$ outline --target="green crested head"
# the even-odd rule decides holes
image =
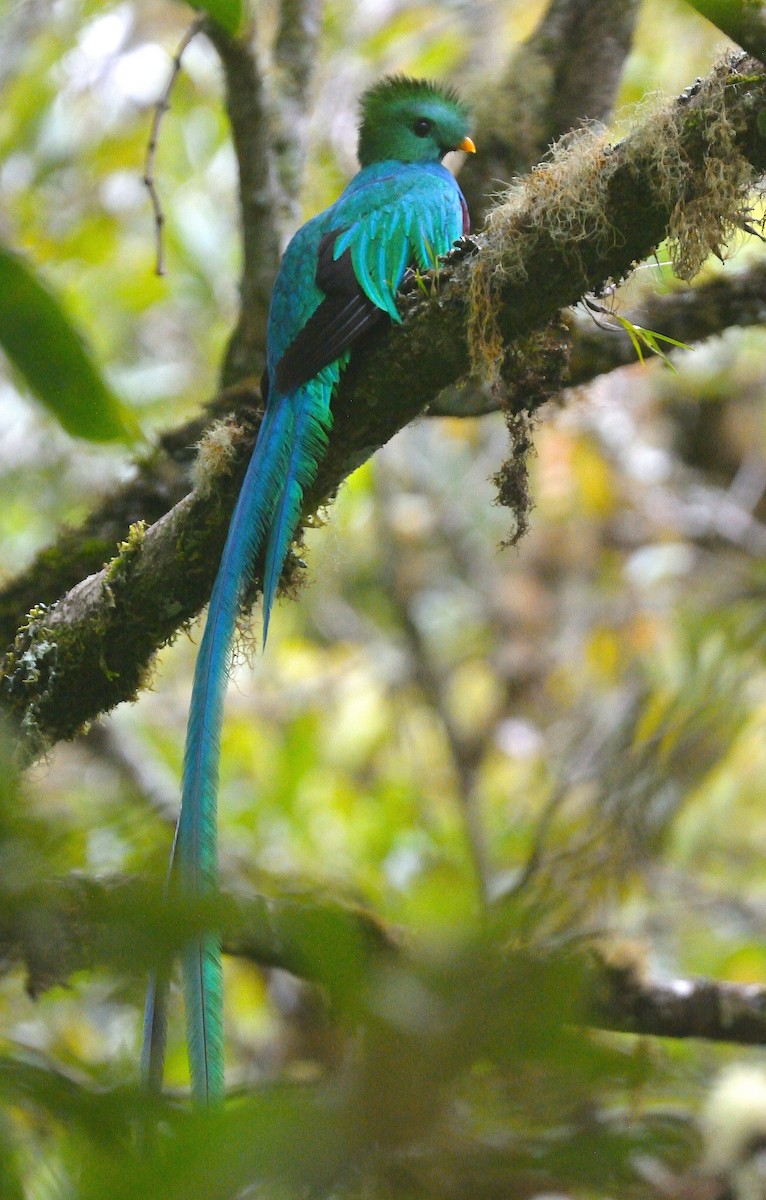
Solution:
[[[394,160],[410,163],[440,161],[448,151],[459,149],[473,151],[475,147],[468,135],[469,119],[467,110],[455,92],[451,88],[428,81],[397,75],[386,77],[365,92],[361,99],[361,121],[357,154],[363,167],[379,161]]]

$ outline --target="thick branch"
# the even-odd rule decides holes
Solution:
[[[465,165],[460,177],[475,227],[479,227],[499,186],[526,172],[539,161],[550,144],[585,121],[607,122],[610,118],[632,39],[639,7],[637,0],[552,0],[542,20],[528,40],[512,56],[497,84],[488,88],[483,78],[476,105],[476,140],[478,151]]]
[[[64,528],[53,545],[43,550],[28,568],[0,590],[0,647],[9,645],[25,616],[34,606],[51,604],[89,575],[98,571],[113,557],[120,542],[135,522],[154,524],[190,492],[190,470],[196,456],[196,446],[211,423],[229,416],[242,401],[242,393],[236,389],[225,389],[210,401],[196,417],[162,435],[152,452],[136,464],[134,477],[106,497],[81,526],[72,529]]]
[[[366,910],[310,893],[242,899],[228,894],[196,914],[133,879],[98,880],[75,878],[24,893],[6,893],[0,909],[0,973],[21,964],[26,968],[28,990],[34,995],[55,984],[65,983],[74,972],[102,965],[124,973],[150,966],[158,954],[173,953],[192,932],[213,920],[222,930],[226,952],[264,967],[278,967],[329,988],[337,1005],[357,1002],[373,960],[382,954],[398,959],[401,971],[416,969],[397,937]],[[661,981],[645,978],[630,964],[618,968],[595,953],[584,962],[588,991],[583,1019],[597,1028],[657,1037],[693,1038],[749,1045],[766,1045],[766,988],[704,979]],[[514,970],[512,955],[505,969]],[[555,971],[555,955],[549,962]]]
[[[306,505],[309,512],[332,497],[344,477],[469,370],[476,335],[496,337],[504,345],[545,326],[562,306],[628,272],[634,262],[650,254],[670,228],[687,228],[696,253],[704,255],[703,235],[714,243],[737,218],[748,181],[766,168],[766,141],[760,131],[759,114],[766,105],[766,78],[760,65],[742,56],[718,68],[708,80],[644,123],[617,147],[575,145],[549,169],[535,171],[498,213],[477,254],[459,252],[441,269],[437,294],[410,293],[402,302],[403,325],[373,334],[345,373],[336,403],[334,435]],[[233,470],[227,457],[213,487],[186,498],[147,532],[136,532],[109,568],[81,583],[48,612],[36,613],[7,658],[0,681],[3,698],[27,736],[27,754],[36,753],[43,742],[72,736],[85,722],[134,694],[143,681],[153,653],[201,608],[209,594],[228,519],[255,432],[255,421],[233,437]],[[666,176],[668,155],[679,174]],[[721,178],[735,182],[721,195]]]
[[[756,260],[739,269],[719,274],[696,286],[685,287],[663,294],[647,296],[638,308],[619,313],[634,324],[688,346],[722,334],[727,330],[763,324],[766,319],[766,262]],[[567,361],[561,381],[564,387],[584,385],[599,376],[639,361],[634,342],[625,329],[611,320],[607,313],[598,318],[575,310],[564,316],[568,345]],[[528,386],[526,372],[520,370],[516,380],[510,372],[505,375],[506,393],[502,399],[487,389],[470,388],[445,390],[428,409],[429,416],[479,416],[507,407],[520,410],[525,406]],[[651,363],[652,354],[647,347],[643,358]],[[674,353],[673,344],[666,344],[665,350]]]
[[[175,956],[191,934],[211,925],[220,930],[226,952],[264,966],[278,966],[305,979],[333,985],[333,974],[342,962],[346,967],[345,979],[337,981],[351,991],[361,983],[352,975],[366,970],[372,954],[394,950],[398,940],[368,911],[324,895],[306,892],[244,898],[225,893],[207,905],[193,909],[166,895],[162,889],[125,877],[94,880],[73,875],[64,880],[4,892],[0,906],[0,975],[22,964],[27,973],[27,990],[33,995],[67,981],[74,972],[103,965],[119,972],[148,971],[162,955]]]
[[[195,419],[164,435],[155,451],[137,465],[134,479],[111,494],[80,528],[63,531],[53,546],[41,552],[29,568],[0,590],[0,645],[10,644],[22,620],[35,604],[51,604],[86,576],[100,570],[132,523],[142,520],[153,524],[189,492],[189,469],[196,445],[211,421],[228,416],[243,400],[243,393],[235,389],[221,393]],[[687,344],[697,343],[731,328],[762,324],[766,319],[766,264],[757,260],[740,269],[720,274],[700,285],[646,298],[641,307],[624,314],[634,323]],[[565,386],[582,385],[603,374],[637,361],[634,343],[623,329],[600,327],[590,316],[574,314],[568,317],[568,361],[562,381]],[[487,389],[474,388],[443,391],[428,408],[429,415],[470,417],[497,411],[501,406],[500,397]],[[529,399],[526,365],[521,364],[516,380],[509,369],[505,375],[506,393],[503,404],[521,410]]]

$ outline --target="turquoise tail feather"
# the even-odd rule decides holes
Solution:
[[[205,629],[196,664],[187,731],[177,848],[179,883],[182,893],[194,899],[215,893],[218,885],[217,806],[221,730],[232,644],[242,596],[252,574],[255,559],[267,533],[289,452],[292,422],[289,402],[284,398],[267,412],[236,503],[210,603]],[[185,949],[182,960],[188,1046],[193,1097],[207,1104],[222,1099],[224,1088],[223,1055],[222,972],[220,941],[215,935],[208,933],[192,940]]]
[[[300,403],[295,417],[291,445],[291,450],[284,481],[274,510],[268,535],[263,586],[263,647],[266,644],[271,612],[285,559],[299,520],[305,490],[315,479],[319,460],[324,454],[332,421],[330,402],[333,381],[326,381],[321,375],[300,389]]]
[[[320,376],[269,406],[236,504],[210,602],[204,633],[196,663],[185,748],[182,797],[169,883],[192,901],[215,894],[218,885],[217,796],[223,707],[237,616],[259,552],[267,544],[264,584],[264,642],[281,569],[299,519],[303,491],[316,475],[317,459],[326,446],[333,381]],[[188,1049],[193,1095],[198,1104],[219,1103],[224,1094],[222,965],[220,941],[215,934],[206,933],[191,940],[183,950],[182,961]],[[166,1025],[167,977],[154,976],[150,982],[145,1011],[142,1064],[145,1081],[156,1090],[161,1086]]]

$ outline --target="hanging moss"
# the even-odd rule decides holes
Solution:
[[[601,131],[587,128],[563,137],[551,150],[548,158],[528,176],[514,183],[488,218],[486,236],[469,291],[469,338],[474,370],[492,384],[501,378],[504,347],[497,314],[509,285],[526,281],[530,274],[529,238],[562,247],[568,262],[578,265],[587,246],[588,257],[608,255],[625,236],[610,220],[612,186],[619,172],[622,187],[626,173],[641,181],[642,192],[651,191],[653,208],[662,213],[672,264],[681,278],[690,279],[712,253],[724,258],[734,233],[741,227],[757,172],[744,153],[743,137],[748,113],[733,104],[738,91],[753,81],[749,77],[732,75],[735,56],[726,56],[707,78],[677,100],[641,113],[634,131],[614,148]]]
[[[529,272],[528,239],[531,232],[542,229],[551,240],[565,244],[569,253],[576,254],[578,242],[588,240],[602,252],[612,233],[606,211],[609,163],[605,133],[587,128],[567,135],[556,144],[547,160],[510,187],[502,201],[489,215],[486,228],[487,237],[471,281],[469,296],[469,340],[474,371],[491,384],[499,383],[503,361],[503,338],[497,321],[496,300],[501,288],[526,281]]]
[[[247,434],[232,416],[212,423],[199,442],[193,469],[193,483],[199,495],[204,496],[210,495],[220,483],[222,474],[231,472],[237,464],[238,450]]]

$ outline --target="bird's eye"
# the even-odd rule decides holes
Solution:
[[[414,122],[413,130],[418,137],[426,137],[431,131],[434,122],[427,118],[419,118]]]

